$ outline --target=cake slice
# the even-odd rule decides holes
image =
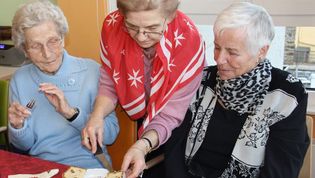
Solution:
[[[64,171],[63,178],[84,178],[86,171],[86,170],[82,168],[76,167],[71,166],[65,173]]]
[[[126,177],[124,172],[120,171],[115,171],[107,173],[106,177],[104,178],[125,178]]]

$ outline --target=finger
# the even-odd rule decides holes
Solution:
[[[60,90],[57,86],[50,84],[48,85],[40,86],[39,90],[45,93],[53,94],[58,95],[62,95],[62,93],[63,95],[62,90]]]
[[[15,128],[22,128],[25,121],[25,119],[24,118],[20,118],[13,116],[9,115],[9,123]]]
[[[81,136],[82,138],[82,145],[84,145],[87,149],[91,150],[91,147],[88,135],[85,128],[82,130]]]
[[[12,105],[13,106],[9,108],[9,112],[10,112],[15,115],[17,116],[15,117],[24,117],[22,118],[28,117],[31,113],[27,108],[17,103],[16,103]]]
[[[41,83],[39,86],[39,88],[43,88],[42,89],[46,88],[50,88],[55,87],[56,89],[57,86],[51,83]]]
[[[89,137],[89,140],[91,145],[91,149],[92,153],[95,153],[96,151],[97,144],[96,140],[97,142],[96,134],[94,130],[94,128],[87,128],[87,132]]]
[[[60,93],[59,89],[53,88],[49,88],[51,89],[46,89],[42,91],[46,94],[60,95]]]
[[[11,104],[8,110],[8,115],[11,117],[15,117],[16,116],[17,108],[12,104]]]
[[[141,174],[143,170],[143,166],[140,166],[142,165],[136,162],[133,166],[132,169],[132,173],[131,171],[130,177],[137,177]]]
[[[100,146],[103,147],[103,130],[102,129],[98,129],[97,134],[97,141]]]
[[[127,171],[130,166],[131,168],[131,160],[132,160],[131,156],[128,155],[128,151],[124,157],[123,162],[121,168],[122,171]]]
[[[43,91],[46,96],[49,97],[51,97],[48,95],[55,96],[59,99],[60,102],[66,103],[64,95],[62,90],[61,90],[57,88],[50,88],[52,89],[48,89]]]
[[[53,88],[55,88],[54,85],[47,83],[43,83],[39,85],[39,91],[44,91],[49,90]]]
[[[15,102],[13,103],[12,103],[10,107],[14,110],[16,111],[20,111],[27,110],[27,108],[16,102]]]

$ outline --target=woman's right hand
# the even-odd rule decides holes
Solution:
[[[129,178],[136,178],[140,176],[143,172],[146,166],[145,161],[145,155],[147,154],[148,150],[146,150],[146,146],[143,142],[142,140],[139,140],[131,146],[128,150],[124,157],[121,169],[124,172],[126,172],[126,177]]]
[[[31,115],[31,113],[27,108],[16,102],[12,102],[14,103],[11,103],[9,108],[8,110],[8,114],[9,122],[12,127],[16,129],[19,129],[23,127],[24,125],[25,120]]]
[[[81,133],[82,139],[82,145],[83,145],[89,149],[93,153],[95,153],[97,148],[97,142],[102,147],[104,129],[103,127],[104,123],[104,119],[103,118],[95,117],[94,118],[92,114],[91,115],[86,125],[83,129]]]
[[[104,123],[104,117],[111,113],[115,108],[115,106],[110,98],[106,96],[100,95],[96,97],[96,100],[94,104],[94,108],[92,113],[91,113],[87,123],[86,124],[81,133],[82,139],[82,144],[94,153],[96,152],[97,146],[97,142],[102,147],[104,128],[103,129]]]

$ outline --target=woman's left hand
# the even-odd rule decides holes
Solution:
[[[70,107],[66,99],[62,90],[61,90],[56,86],[50,83],[41,83],[39,89],[39,91],[42,91],[45,95],[49,101],[55,108],[57,112],[58,112],[66,118],[70,118],[72,117],[74,112],[72,107]]]
[[[127,178],[136,178],[142,173],[146,166],[145,161],[146,149],[144,144],[139,140],[131,146],[127,152],[124,157],[121,169],[122,171],[126,172],[126,174]]]

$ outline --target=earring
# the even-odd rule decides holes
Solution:
[[[256,63],[260,63],[262,61],[262,57],[258,57]]]

